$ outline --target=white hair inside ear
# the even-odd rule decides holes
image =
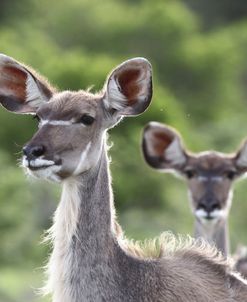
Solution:
[[[46,97],[45,96],[39,88],[33,77],[28,72],[27,76],[26,85],[26,101],[29,106],[38,108],[40,104],[46,101]]]
[[[171,163],[173,165],[183,165],[186,161],[186,157],[181,147],[181,145],[179,140],[176,136],[175,138],[172,142],[167,148],[164,153],[164,155],[167,161]]]
[[[106,95],[103,101],[106,109],[109,109],[114,108],[114,109],[119,111],[123,109],[127,106],[127,99],[121,92],[121,88],[119,84],[117,79],[115,77],[111,77],[109,80],[108,84],[107,91]]]
[[[236,161],[237,166],[242,167],[247,167],[247,142],[245,142],[240,151]]]

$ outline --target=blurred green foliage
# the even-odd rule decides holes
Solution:
[[[226,1],[184,0],[137,0],[133,1],[123,0],[77,0],[9,1],[3,0],[1,4],[0,17],[0,51],[28,64],[45,76],[60,89],[80,89],[92,86],[95,91],[101,89],[110,70],[127,58],[138,56],[145,56],[152,62],[154,73],[154,92],[153,101],[147,112],[137,118],[127,118],[111,131],[109,141],[115,143],[110,151],[112,161],[113,185],[119,218],[128,235],[138,238],[150,237],[168,229],[181,233],[192,233],[193,218],[190,212],[185,183],[171,175],[162,175],[152,170],[145,164],[140,151],[140,141],[142,128],[149,120],[156,120],[176,127],[181,133],[188,147],[194,152],[211,149],[226,152],[234,151],[246,135],[247,105],[247,62],[245,58],[247,49],[247,14],[246,1]],[[48,254],[48,248],[38,244],[44,230],[50,226],[52,214],[59,199],[59,187],[49,184],[28,182],[17,163],[21,155],[21,146],[30,139],[37,126],[31,117],[13,115],[1,109],[0,114],[0,239],[0,302],[2,286],[1,278],[6,266],[25,267],[42,266]],[[246,215],[247,211],[245,181],[237,184],[230,220],[231,241],[234,248],[238,242],[247,243],[246,235],[247,225]],[[10,296],[9,301],[33,301],[33,297],[19,296]],[[7,298],[2,298],[4,302],[8,302]]]

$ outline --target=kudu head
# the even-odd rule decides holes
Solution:
[[[23,166],[34,176],[56,181],[60,181],[87,171],[97,163],[101,153],[104,134],[107,129],[113,127],[124,116],[131,116],[140,114],[148,107],[152,96],[152,71],[150,63],[145,58],[135,58],[124,62],[111,72],[101,92],[94,94],[82,90],[76,92],[68,91],[58,92],[34,71],[13,59],[4,55],[0,55],[0,103],[9,111],[21,114],[32,114],[39,120],[39,129],[30,141],[23,147]]]
[[[192,211],[196,218],[203,224],[214,223],[222,219],[226,219],[231,205],[232,185],[235,180],[240,178],[247,170],[247,141],[242,145],[238,151],[230,155],[219,153],[214,151],[210,151],[194,154],[188,151],[183,145],[180,135],[172,128],[156,122],[151,122],[144,128],[142,147],[145,160],[150,166],[161,171],[168,172],[176,172],[186,180],[188,187],[191,203]]]

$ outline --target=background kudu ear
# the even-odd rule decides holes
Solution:
[[[48,83],[34,72],[28,68],[16,61],[12,58],[2,54],[0,54],[0,103],[8,110],[12,112],[19,113],[34,113],[39,106],[43,103],[48,101],[52,96],[54,89],[51,88]]]
[[[145,160],[152,167],[158,169],[170,169],[179,170],[183,167],[187,160],[187,155],[182,145],[181,139],[178,133],[173,129],[162,124],[155,122],[150,122],[145,128],[143,133],[142,148]]]
[[[240,169],[240,171],[244,173],[245,172],[247,171],[247,138],[242,144],[239,150],[236,154],[235,159],[235,163],[238,169]]]
[[[106,83],[106,91],[104,99],[104,105],[108,112],[116,113],[120,116],[137,115],[145,111],[149,105],[151,101],[152,95],[152,68],[150,63],[146,59],[142,58],[135,58],[124,62],[115,69],[113,71],[110,75]]]

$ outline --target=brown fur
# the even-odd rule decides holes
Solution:
[[[127,97],[129,106],[133,105],[137,96],[141,88],[138,84],[137,79],[138,79],[140,75],[140,71],[138,70],[125,70],[119,77],[119,82],[122,87],[125,87],[125,89],[121,92]]]

